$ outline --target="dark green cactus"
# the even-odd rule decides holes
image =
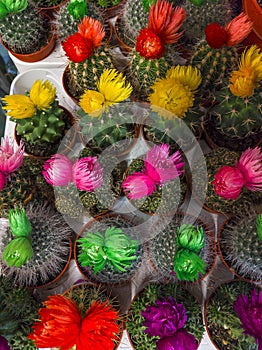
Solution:
[[[24,54],[29,54],[38,51],[48,43],[52,35],[52,30],[50,22],[48,18],[43,16],[34,6],[28,5],[26,9],[21,12],[16,13],[12,14],[12,12],[0,20],[0,35],[3,42],[8,49],[17,53]]]
[[[2,263],[2,272],[8,280],[12,280],[13,284],[26,287],[34,287],[49,283],[57,277],[63,271],[70,256],[70,238],[72,232],[68,225],[63,220],[62,216],[58,213],[54,212],[52,208],[42,204],[35,204],[26,206],[26,212],[32,226],[31,240],[32,242],[33,254],[29,261],[19,268],[13,267],[9,267],[4,263]],[[11,230],[7,227],[1,227],[1,237],[2,237],[0,245],[1,254],[6,246],[12,238]]]
[[[205,310],[206,318],[206,325],[213,341],[214,341],[217,347],[222,350],[248,350],[246,349],[257,350],[257,345],[255,339],[248,335],[244,334],[240,320],[233,307],[234,302],[240,294],[250,296],[251,291],[254,289],[254,285],[241,281],[233,281],[228,283],[224,283],[215,290],[208,302]]]
[[[27,338],[28,334],[32,331],[32,327],[38,314],[38,309],[41,305],[29,292],[27,289],[23,288],[14,287],[13,283],[2,276],[0,278],[0,334],[5,337],[8,341],[9,346],[11,350],[19,350],[23,349],[32,350],[37,350],[33,342]]]
[[[249,214],[251,215],[240,217],[236,217],[230,220],[223,228],[220,234],[219,245],[223,258],[230,268],[242,277],[255,282],[262,280],[262,265],[261,242],[258,235],[257,228],[257,214]]]
[[[147,334],[143,325],[144,319],[141,314],[141,311],[144,311],[147,306],[154,305],[157,299],[167,298],[171,295],[178,303],[182,303],[185,307],[187,311],[187,319],[185,327],[187,331],[195,336],[198,342],[200,342],[203,335],[204,329],[201,312],[201,307],[196,298],[179,284],[175,283],[173,284],[150,284],[138,294],[132,303],[128,313],[127,322],[127,330],[134,348],[141,350],[156,350],[157,348],[156,342],[160,337],[152,337]]]

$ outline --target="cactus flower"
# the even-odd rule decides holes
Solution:
[[[73,180],[77,188],[82,191],[86,191],[91,192],[102,185],[103,181],[103,169],[99,163],[96,157],[85,157],[78,159],[75,163],[72,168],[72,172]]]
[[[2,101],[6,104],[2,107],[5,111],[6,109],[6,114],[12,118],[20,119],[31,118],[36,112],[36,107],[30,97],[28,96],[16,94],[17,95],[4,95],[6,96],[2,98]]]
[[[91,42],[92,43],[92,47],[98,47],[100,46],[105,35],[105,31],[101,22],[100,21],[90,17],[84,17],[80,23],[78,27],[78,33],[85,39]]]
[[[1,172],[0,173],[0,192],[2,190],[6,182],[6,178],[4,174]]]
[[[22,142],[15,151],[14,142],[14,141],[9,139],[8,136],[5,137],[1,139],[0,154],[0,173],[5,176],[8,177],[9,174],[15,171],[22,165],[24,156],[24,146]]]
[[[186,329],[181,329],[178,331],[173,335],[169,337],[164,337],[157,341],[157,350],[174,350],[172,349],[181,350],[197,350],[198,346],[198,343],[196,339],[192,334],[188,333]]]
[[[143,173],[144,172],[134,172],[136,173],[131,174],[123,181],[122,186],[122,187],[126,193],[127,191],[127,197],[130,199],[139,199],[144,197],[149,196],[156,190],[156,184],[148,175]]]
[[[6,339],[6,338],[0,335],[0,350],[10,350],[10,348]]]
[[[65,155],[59,154],[54,154],[51,158],[44,163],[42,173],[44,177],[47,182],[48,183],[53,186],[67,186],[71,181],[72,183],[72,164],[71,160],[66,157]]]
[[[176,233],[176,245],[180,248],[188,249],[197,252],[203,248],[204,244],[204,234],[202,226],[198,228],[190,224],[182,224],[178,229]]]
[[[80,33],[75,33],[67,38],[62,44],[65,53],[69,59],[70,60],[76,63],[79,63],[85,60],[91,56],[93,51],[93,47],[91,42],[86,40],[82,37]]]
[[[241,171],[236,167],[226,166],[222,166],[217,172],[214,177],[213,184],[214,185],[214,189],[217,195],[227,200],[233,200],[237,199],[240,194],[245,183],[245,180]]]
[[[80,98],[79,105],[83,110],[86,113],[93,117],[99,117],[102,113],[105,100],[105,98],[103,94],[98,91],[92,90],[86,90],[82,96]]]
[[[37,109],[44,110],[46,110],[51,107],[51,106],[55,99],[56,95],[56,87],[47,80],[46,81],[36,80],[32,86],[30,90],[30,98],[32,102],[33,102]]]
[[[245,151],[242,154],[236,166],[238,170],[242,173],[244,180],[245,181],[244,186],[248,189],[252,191],[261,191],[262,189],[262,153],[261,148],[257,147],[253,149],[249,148]]]
[[[174,272],[175,272],[178,279],[179,280],[189,281],[193,281],[197,280],[199,273],[203,274],[205,273],[206,265],[205,263],[199,255],[192,251],[185,249],[181,249],[176,252],[176,253],[174,257]]]
[[[68,10],[69,14],[73,17],[74,20],[79,20],[83,18],[83,17],[87,15],[88,9],[86,2],[83,0],[70,0],[70,2],[68,6]]]
[[[2,260],[6,262],[8,266],[14,266],[19,268],[27,262],[32,257],[33,253],[31,242],[28,238],[24,237],[19,237],[14,239],[5,247],[5,248],[2,254]]]
[[[260,349],[262,346],[262,292],[261,290],[257,292],[254,288],[251,293],[250,301],[248,296],[240,294],[235,301],[233,306],[241,322],[241,325],[244,330],[244,334],[247,334],[254,337]]]
[[[9,212],[9,216],[8,216],[10,228],[11,230],[13,235],[17,237],[29,237],[30,234],[32,230],[32,227],[30,222],[26,214],[25,209],[11,209]]]
[[[164,45],[158,35],[157,35],[153,32],[147,28],[143,28],[145,29],[140,30],[139,34],[136,40],[136,50],[139,54],[147,59],[156,59],[161,58],[164,54],[165,53],[165,49]]]

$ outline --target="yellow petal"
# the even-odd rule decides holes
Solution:
[[[89,114],[94,117],[98,117],[102,112],[101,109],[103,109],[105,100],[104,95],[97,91],[93,90],[86,90],[80,99],[79,104],[85,113]]]
[[[172,67],[169,69],[166,75],[167,78],[172,78],[179,83],[183,85],[187,86],[193,91],[195,91],[199,86],[200,85],[202,80],[201,73],[199,69],[191,66],[181,66],[177,65],[179,66]]]
[[[38,109],[43,110],[49,109],[51,105],[54,101],[56,96],[56,87],[54,86],[47,80],[44,83],[40,80],[36,80],[32,87],[30,91],[30,97],[31,99]]]
[[[30,118],[31,117],[36,113],[36,108],[31,100],[28,96],[22,95],[7,95],[1,100],[3,100],[5,104],[2,108],[7,111],[7,115],[13,118],[18,119]]]

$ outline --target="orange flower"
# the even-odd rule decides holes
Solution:
[[[105,31],[101,22],[90,17],[84,17],[78,27],[78,33],[80,33],[82,37],[92,42],[93,43],[93,47],[99,47],[105,35]]]
[[[247,15],[243,12],[241,14],[236,17],[227,25],[226,25],[225,29],[227,33],[227,38],[226,45],[229,46],[233,46],[243,41],[250,33],[252,29],[253,24],[252,22]]]

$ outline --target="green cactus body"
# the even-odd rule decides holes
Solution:
[[[31,240],[33,250],[33,254],[28,262],[19,268],[13,267],[9,267],[3,263],[2,266],[2,272],[8,280],[12,280],[13,284],[26,287],[35,287],[49,283],[57,277],[62,272],[66,265],[70,256],[70,238],[72,232],[68,225],[63,220],[61,215],[53,211],[53,208],[40,204],[35,204],[26,207],[26,212],[32,226]],[[12,235],[9,228],[3,227],[1,230],[1,237],[0,248],[1,254],[6,246],[12,238]]]
[[[187,15],[182,27],[183,30],[185,31],[181,42],[195,43],[199,40],[202,39],[205,34],[205,29],[211,22],[215,22],[223,26],[229,22],[233,17],[232,10],[230,7],[230,0],[220,0],[215,2],[211,1],[205,1],[204,5],[199,7],[193,4],[188,0],[186,0],[182,6],[186,11]]]
[[[67,3],[61,6],[59,10],[55,13],[54,23],[56,28],[56,32],[61,42],[62,42],[71,35],[75,34],[78,30],[78,26],[81,20],[82,19],[76,20],[72,17],[68,11],[68,7],[69,3],[68,1]],[[94,4],[90,2],[88,4],[88,9],[87,16],[95,19],[98,20],[105,26],[106,32],[105,40],[107,40],[109,34],[108,31],[109,30],[108,26],[105,22],[98,7]]]
[[[115,6],[119,4],[122,0],[96,0],[95,3],[98,3],[96,4],[103,8],[107,8]]]
[[[205,99],[207,98],[208,94],[215,89],[217,90],[228,81],[228,75],[232,70],[237,69],[239,60],[241,56],[237,47],[237,46],[230,47],[224,46],[220,49],[214,49],[209,46],[205,40],[201,40],[193,49],[193,53],[191,58],[191,62],[192,66],[199,68],[201,72],[203,78],[202,83],[199,89]]]
[[[86,89],[95,89],[98,87],[96,85],[101,75],[106,68],[110,69],[114,68],[111,51],[109,47],[104,45],[94,51],[91,57],[80,63],[76,63],[71,61],[69,63],[68,69],[68,73],[65,78],[67,87],[69,92],[74,98],[79,99]]]
[[[246,349],[257,350],[257,345],[254,338],[244,333],[241,326],[241,322],[233,307],[234,302],[240,294],[250,296],[251,291],[254,289],[254,285],[243,281],[234,281],[229,283],[225,283],[218,287],[211,296],[209,300],[205,311],[206,315],[206,325],[213,341],[214,341],[217,347],[222,350],[248,350]]]
[[[27,338],[28,334],[32,331],[32,327],[36,318],[38,317],[38,310],[41,305],[28,291],[27,289],[23,288],[14,287],[13,283],[7,280],[5,277],[1,276],[0,281],[0,334],[6,338],[9,344],[10,350],[20,350],[22,349],[33,350],[37,349],[33,342]]]
[[[14,14],[9,14],[4,18],[0,20],[0,35],[3,42],[9,49],[17,53],[24,54],[29,54],[35,52],[39,50],[47,44],[51,37],[51,25],[48,19],[42,15],[30,4],[24,11]]]
[[[216,104],[210,109],[207,118],[206,124],[209,137],[214,141],[214,143],[220,147],[225,147],[234,150],[242,151],[250,147],[254,147],[261,140],[262,130],[261,122],[262,112],[262,93],[255,92],[253,96],[243,98],[233,95],[227,87],[213,94],[216,100]]]
[[[219,169],[221,167],[225,165],[232,166],[237,162],[240,156],[240,152],[230,151],[224,148],[218,148],[205,155],[206,166],[206,170],[198,167],[197,162],[193,163],[192,171],[195,179],[199,179],[199,181],[195,181],[194,186],[193,193],[198,199],[198,193],[201,194],[206,192],[205,205],[208,210],[223,213],[226,215],[236,214],[234,215],[243,215],[243,213],[249,212],[254,206],[261,202],[261,196],[258,192],[254,192],[243,189],[239,197],[235,200],[227,200],[219,196],[215,193],[213,184],[214,176]],[[206,183],[201,180],[206,178],[203,172],[207,171],[207,176],[208,182]]]
[[[146,327],[143,326],[144,318],[140,312],[145,310],[147,306],[154,305],[157,299],[167,298],[171,296],[179,303],[183,304],[187,311],[187,320],[185,325],[185,329],[196,337],[196,338],[199,343],[203,335],[204,329],[201,312],[201,307],[196,298],[179,284],[176,283],[172,284],[150,284],[137,295],[132,303],[128,313],[127,322],[127,330],[134,348],[141,350],[157,350],[157,340],[160,338],[155,336],[153,337],[149,336],[145,331]]]
[[[236,272],[239,276],[255,282],[262,280],[262,261],[261,242],[259,239],[257,231],[257,215],[253,215],[246,216],[244,217],[231,219],[223,228],[220,234],[219,245],[220,243],[220,248],[223,258],[230,268]]]

